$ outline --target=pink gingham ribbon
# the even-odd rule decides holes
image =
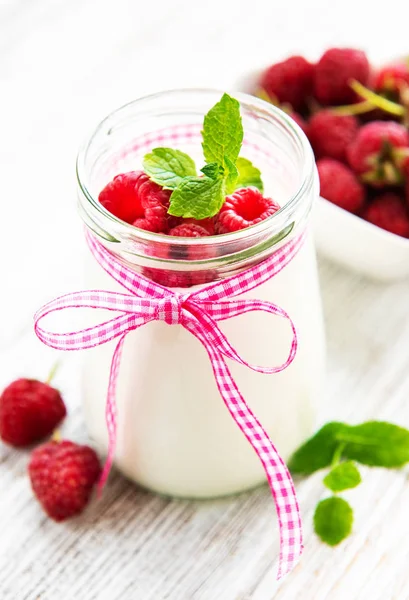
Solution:
[[[299,508],[291,475],[266,432],[243,398],[224,359],[229,358],[258,372],[270,374],[277,373],[287,368],[295,357],[297,346],[296,330],[290,317],[283,309],[269,302],[252,299],[233,298],[255,288],[279,273],[296,255],[304,240],[303,234],[288,242],[266,260],[239,274],[192,292],[178,293],[151,281],[122,264],[102,245],[88,233],[87,242],[94,257],[108,274],[130,292],[129,294],[100,290],[81,291],[64,295],[43,306],[35,315],[35,331],[40,340],[49,346],[61,350],[79,350],[98,346],[115,338],[119,339],[113,355],[107,397],[106,416],[109,438],[108,455],[100,483],[101,488],[107,479],[114,457],[117,428],[117,414],[115,398],[115,391],[124,339],[128,333],[153,320],[160,320],[172,325],[181,325],[192,333],[203,345],[208,353],[220,394],[231,415],[257,454],[264,468],[276,507],[280,531],[280,552],[278,580],[293,569],[302,552],[302,529]],[[263,311],[286,319],[291,326],[293,337],[288,357],[282,365],[270,367],[262,367],[249,364],[236,352],[216,323],[250,311]],[[76,332],[58,333],[48,331],[39,324],[48,314],[71,308],[88,308],[109,310],[120,314],[100,324]]]

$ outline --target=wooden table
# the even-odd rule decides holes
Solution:
[[[80,140],[104,114],[129,99],[159,89],[184,86],[233,87],[240,74],[299,48],[315,53],[334,42],[372,47],[375,60],[386,51],[375,43],[375,32],[393,30],[387,53],[403,54],[407,27],[406,19],[396,19],[398,3],[389,2],[390,11],[371,11],[371,27],[362,27],[366,8],[351,0],[329,5],[322,0],[282,8],[268,1],[254,0],[250,8],[228,1],[212,0],[200,5],[181,0],[144,6],[130,0],[3,0],[0,6],[0,160],[2,192],[0,331],[1,386],[19,375],[44,376],[56,355],[37,341],[32,332],[32,312],[39,304],[55,295],[80,287],[82,258],[81,227],[75,211],[74,158]],[[346,600],[405,600],[409,598],[408,560],[409,556],[409,487],[406,473],[363,469],[364,485],[346,495],[355,508],[354,534],[335,550],[320,544],[312,531],[312,514],[317,501],[324,495],[320,474],[296,483],[305,525],[306,553],[293,574],[277,586],[272,565],[277,553],[277,531],[274,507],[266,487],[232,499],[200,503],[168,500],[141,491],[118,475],[113,475],[101,501],[76,520],[58,525],[47,519],[33,499],[26,474],[28,454],[0,446],[0,600],[271,600]],[[386,285],[365,280],[320,259],[320,270],[328,338],[328,375],[320,421],[331,419],[359,422],[368,418],[387,419],[409,427],[408,282]],[[70,412],[62,433],[82,442],[87,440],[81,416],[79,378],[80,355],[65,356],[56,383],[65,394]]]

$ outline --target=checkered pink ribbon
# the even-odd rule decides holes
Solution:
[[[264,468],[276,507],[280,530],[280,552],[278,580],[293,569],[302,552],[302,529],[298,503],[290,473],[264,429],[243,398],[224,359],[229,358],[258,372],[269,374],[277,373],[287,368],[295,357],[297,346],[296,330],[290,317],[283,309],[271,303],[253,299],[234,298],[260,285],[278,274],[294,257],[305,240],[303,234],[288,242],[263,262],[237,275],[208,285],[196,291],[185,293],[179,293],[153,282],[124,265],[91,235],[87,234],[88,245],[94,257],[108,274],[131,294],[100,290],[82,291],[65,295],[46,304],[35,314],[35,331],[40,340],[49,346],[61,350],[80,350],[100,345],[115,338],[119,339],[113,355],[107,396],[106,417],[109,436],[108,454],[100,483],[100,490],[106,481],[114,458],[117,430],[117,416],[115,392],[124,340],[127,334],[153,320],[163,321],[170,325],[181,325],[191,332],[204,346],[209,356],[220,394],[231,415],[257,454]],[[249,364],[236,352],[216,323],[250,311],[263,311],[286,319],[291,326],[293,337],[288,357],[282,365],[270,367],[262,367]],[[58,333],[48,331],[39,324],[48,314],[70,308],[88,308],[109,310],[119,314],[106,322],[76,332]]]

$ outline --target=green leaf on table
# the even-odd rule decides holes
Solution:
[[[338,435],[349,427],[339,422],[330,422],[324,426],[312,437],[303,444],[292,456],[288,464],[290,471],[295,474],[310,474],[316,471],[324,468],[330,466],[335,452],[339,446],[339,441],[336,436]]]
[[[339,441],[346,443],[342,454],[346,458],[353,460],[365,465],[392,468],[400,467],[409,462],[409,430],[387,422],[377,421],[370,421],[360,425],[350,426],[345,430],[337,433]]]
[[[264,190],[263,182],[261,178],[261,174],[260,170],[253,165],[251,161],[243,157],[239,157],[236,162],[236,166],[238,170],[238,178],[236,184],[236,189],[239,188],[252,186],[257,188],[262,194]]]
[[[170,205],[168,213],[175,216],[180,216],[186,218],[194,218],[199,220],[213,216],[220,210],[225,198],[225,185],[223,179],[214,179],[206,177],[193,177],[185,178],[173,192],[170,198]]]
[[[347,501],[337,496],[334,496],[321,501],[317,506],[314,515],[314,530],[321,540],[331,546],[335,546],[345,539],[351,533],[353,521],[353,510]]]
[[[143,167],[145,171],[154,182],[168,189],[175,189],[185,177],[196,176],[196,167],[193,159],[182,151],[164,147],[154,149],[149,153],[144,156],[143,163]]]
[[[323,480],[324,485],[332,491],[336,493],[344,491],[344,490],[353,488],[361,483],[361,476],[355,464],[351,461],[347,461],[339,464],[332,468],[332,469]]]
[[[214,105],[204,117],[202,136],[203,140],[202,144],[204,156],[207,163],[216,162],[224,167],[226,165],[225,158],[235,163],[238,157],[241,147],[243,139],[243,129],[239,102],[225,93],[219,102]]]
[[[205,165],[201,170],[202,173],[208,177],[214,179],[216,179],[224,176],[224,170],[223,166],[216,162],[212,162]]]

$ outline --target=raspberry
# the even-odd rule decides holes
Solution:
[[[133,223],[137,218],[145,216],[136,187],[140,180],[147,176],[141,171],[133,171],[127,173],[119,174],[109,183],[105,187],[99,194],[99,201],[107,210],[120,219],[128,223]]]
[[[171,190],[165,190],[157,184],[149,179],[147,175],[143,174],[138,181],[136,188],[142,206],[144,218],[148,221],[150,227],[149,231],[160,233],[167,233],[169,226],[169,216],[167,212],[169,207]]]
[[[356,101],[356,95],[350,86],[350,81],[354,79],[366,85],[370,75],[370,66],[365,53],[359,50],[347,48],[332,48],[325,52],[315,67],[314,80],[314,92],[315,96],[320,103],[326,105],[331,105],[348,104]]]
[[[241,230],[261,222],[274,214],[280,207],[273,199],[263,197],[261,193],[255,188],[248,187],[240,189],[227,197],[218,215],[217,229],[219,233],[226,233]]]
[[[144,218],[138,218],[133,222],[133,226],[143,230],[156,233],[156,223],[154,222],[150,222],[148,219]]]
[[[213,217],[209,217],[209,218],[198,220],[191,218],[183,219],[181,223],[177,223],[179,224],[186,223],[190,223],[198,225],[207,230],[208,234],[210,235],[214,235],[215,233],[215,220]]]
[[[358,120],[353,116],[343,116],[337,115],[329,110],[324,110],[317,113],[310,119],[309,126],[309,138],[317,158],[326,157],[332,158],[342,162],[346,161],[347,148],[354,139],[358,131]]]
[[[321,196],[344,209],[354,213],[358,212],[362,207],[365,201],[365,190],[352,171],[346,166],[338,161],[328,158],[324,158],[317,161],[317,166],[319,175]]]
[[[215,272],[211,270],[197,271],[173,271],[161,269],[144,268],[143,273],[147,278],[163,286],[171,288],[177,287],[182,288],[187,288],[195,285],[199,285],[211,282],[215,280],[216,276]]]
[[[300,56],[293,56],[282,62],[274,64],[265,71],[261,78],[260,85],[271,99],[279,103],[289,103],[294,110],[300,110],[304,105],[307,98],[311,95],[314,67],[304,58]]]
[[[374,121],[361,127],[355,139],[348,148],[348,161],[353,170],[366,182],[376,187],[380,187],[386,184],[400,184],[403,180],[402,166],[409,153],[409,135],[405,127],[392,121]]]
[[[303,131],[307,136],[308,138],[309,136],[309,124],[299,113],[292,111],[288,114],[297,124]]]
[[[397,235],[409,238],[409,218],[407,212],[401,199],[396,193],[391,192],[387,192],[376,197],[368,207],[363,211],[363,217],[368,221],[377,226]]]
[[[195,223],[184,223],[175,227],[169,231],[169,236],[188,237],[200,237],[209,236],[207,229]]]
[[[29,475],[34,493],[48,516],[57,521],[62,521],[82,512],[89,500],[94,486],[98,479],[101,471],[99,460],[94,450],[87,446],[81,446],[70,441],[65,440],[60,442],[52,441],[40,446],[32,452],[28,468]]]
[[[51,434],[66,415],[66,408],[61,396],[57,390],[46,383],[30,379],[18,379],[12,383],[5,389],[0,397],[0,436],[3,441],[16,447],[27,446]]]
[[[400,95],[401,89],[409,86],[409,66],[404,63],[398,63],[394,64],[388,65],[381,69],[375,74],[373,86],[376,92],[383,94],[392,100],[398,100]]]

